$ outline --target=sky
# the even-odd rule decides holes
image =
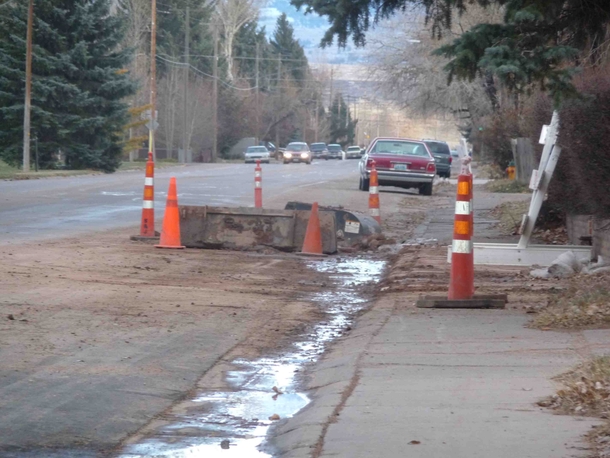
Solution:
[[[309,14],[305,15],[302,11],[298,11],[294,6],[290,4],[290,0],[271,0],[267,6],[261,10],[259,21],[260,25],[265,25],[268,35],[272,34],[278,17],[283,13],[286,13],[295,30],[295,35],[305,50],[308,58],[312,63],[331,63],[336,64],[355,63],[361,60],[363,50],[357,50],[352,46],[348,46],[343,50],[338,49],[336,45],[323,50],[319,48],[319,44],[323,36],[329,25],[327,19],[315,14]]]

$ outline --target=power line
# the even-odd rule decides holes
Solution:
[[[178,62],[167,59],[157,54],[156,58],[181,68],[187,67],[194,71],[212,79],[215,79],[225,86],[236,90],[249,91],[256,89],[256,87],[250,88],[240,88],[232,85],[226,82],[219,78],[216,78],[212,75],[208,74],[197,68],[189,64],[182,62]]]

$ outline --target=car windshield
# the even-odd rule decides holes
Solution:
[[[360,151],[360,147],[354,146],[352,146],[348,148],[348,151]]]
[[[328,145],[328,150],[332,152],[337,152],[341,151],[341,146],[339,145]]]
[[[325,149],[326,148],[326,144],[324,143],[313,143],[310,148],[311,148],[312,151],[321,151]]]
[[[374,154],[391,154],[409,156],[423,156],[421,157],[429,156],[423,144],[405,141],[387,140],[381,140],[376,142],[373,148],[370,152]]]
[[[298,152],[301,151],[305,151],[307,150],[307,146],[304,144],[289,144],[287,147],[287,151],[294,151]]]
[[[426,142],[427,145],[430,150],[433,154],[443,154],[450,155],[450,150],[447,144],[446,143],[438,142]]]
[[[253,147],[248,147],[246,152],[249,153],[263,152],[267,152],[267,151],[266,147],[262,146],[251,146]]]

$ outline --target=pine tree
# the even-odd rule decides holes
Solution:
[[[35,6],[33,54],[32,105],[32,137],[37,137],[40,161],[43,167],[55,166],[57,154],[61,152],[70,168],[91,168],[112,172],[119,166],[122,149],[122,130],[129,118],[124,98],[135,93],[135,84],[123,70],[129,60],[127,50],[118,50],[123,34],[123,16],[110,14],[110,0],[37,0]],[[5,9],[0,20],[0,156],[9,163],[20,165],[22,152],[25,65],[26,3],[17,3]]]
[[[287,16],[284,12],[278,19],[271,43],[275,53],[283,59],[282,65],[286,73],[302,85],[303,81],[307,76],[308,62],[303,48],[294,36],[294,29],[288,20]]]

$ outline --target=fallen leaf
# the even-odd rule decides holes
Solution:
[[[421,442],[417,440],[413,440],[408,443],[411,445],[417,445],[421,444]]]
[[[268,418],[270,419],[268,420],[275,421],[280,420],[280,416],[278,414],[274,414]]]

